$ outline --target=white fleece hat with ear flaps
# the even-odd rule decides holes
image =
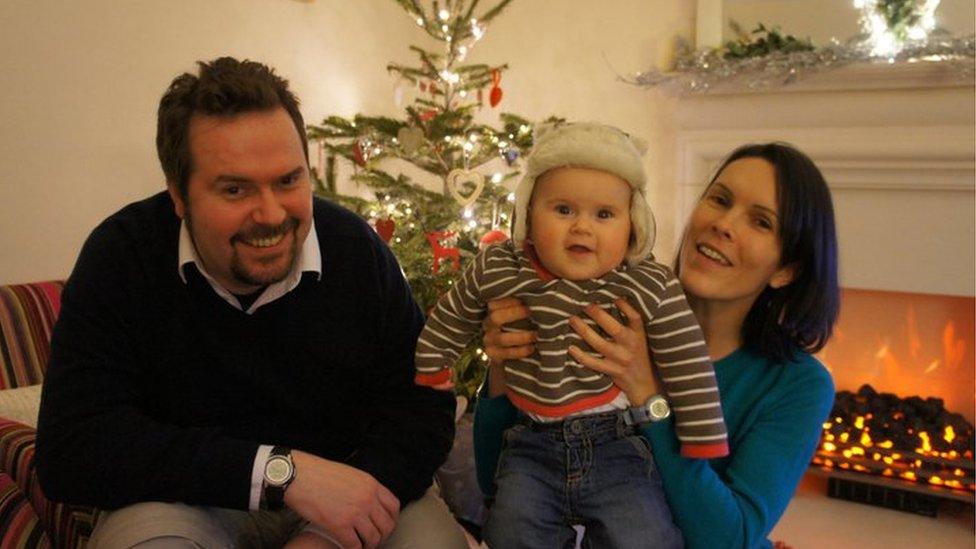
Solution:
[[[655,238],[655,220],[645,196],[646,178],[642,158],[647,149],[647,143],[640,139],[632,137],[614,127],[597,123],[583,122],[579,123],[548,123],[535,126],[533,148],[527,159],[526,171],[516,188],[512,239],[517,246],[521,247],[528,236],[528,210],[535,183],[538,177],[550,170],[561,167],[577,167],[601,170],[618,176],[628,182],[632,189],[630,214],[632,227],[632,238],[626,257],[627,263],[632,267],[650,256]]]

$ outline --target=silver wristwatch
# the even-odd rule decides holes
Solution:
[[[272,450],[266,462],[264,470],[264,508],[273,511],[281,510],[284,505],[284,493],[295,476],[295,467],[291,455],[291,449],[276,445]]]
[[[661,421],[669,417],[671,413],[670,405],[665,397],[659,394],[650,397],[643,405],[633,406],[624,411],[623,415],[626,425],[640,426]]]

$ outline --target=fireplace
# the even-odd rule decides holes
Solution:
[[[842,310],[834,337],[818,356],[832,372],[838,391],[832,415],[825,421],[822,440],[812,461],[830,481],[828,491],[833,496],[934,516],[943,497],[973,504],[976,487],[973,462],[974,370],[974,319],[976,300],[966,297],[845,289],[842,295]]]

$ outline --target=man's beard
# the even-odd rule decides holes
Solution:
[[[300,224],[297,218],[289,217],[280,225],[273,227],[259,225],[231,237],[231,244],[232,254],[229,267],[229,271],[236,281],[249,286],[265,286],[279,282],[287,277],[297,263],[301,244],[298,239],[297,230]],[[271,238],[286,234],[292,232],[293,236],[291,245],[287,252],[290,256],[285,267],[275,271],[257,271],[248,269],[238,256],[237,249],[234,245],[235,241]],[[188,207],[184,218],[191,236],[194,234],[192,216]]]

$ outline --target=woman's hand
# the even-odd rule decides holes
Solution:
[[[581,364],[611,377],[616,385],[625,393],[632,405],[641,405],[651,396],[660,392],[659,382],[653,372],[649,356],[643,320],[639,312],[621,297],[614,302],[627,319],[627,326],[623,325],[594,303],[584,308],[584,312],[598,324],[611,339],[605,339],[579,318],[574,316],[570,318],[571,327],[597,352],[604,357],[599,358],[573,345],[569,346],[569,352]]]
[[[502,325],[529,317],[529,310],[519,299],[508,297],[487,302],[489,312],[483,323],[484,336],[483,341],[486,353],[490,360],[488,396],[497,396],[505,392],[505,384],[503,362],[506,360],[529,357],[534,350],[535,332],[502,332]]]

